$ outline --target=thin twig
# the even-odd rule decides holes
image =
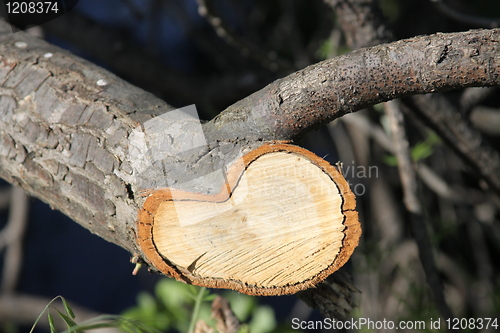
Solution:
[[[210,24],[214,29],[218,36],[225,40],[230,45],[234,47],[240,51],[242,55],[250,57],[266,68],[274,72],[281,70],[289,71],[293,68],[291,65],[278,58],[275,52],[269,51],[267,52],[262,50],[257,46],[237,34],[220,18],[215,11],[214,5],[211,0],[197,0],[198,6],[198,11],[201,16],[205,17]]]
[[[348,46],[352,49],[357,49],[364,47],[376,45],[393,40],[393,35],[389,28],[388,23],[381,11],[377,0],[325,0],[325,2],[335,10],[337,19],[342,27]]]
[[[446,181],[431,168],[423,162],[419,162],[416,166],[416,172],[426,186],[439,196],[455,203],[476,204],[486,200],[485,195],[480,191],[469,188],[455,186],[451,187]],[[373,122],[367,117],[360,113],[354,113],[343,117],[342,116],[341,121],[356,127],[358,131],[370,136],[384,149],[392,154],[395,154],[395,148],[393,143],[382,128]]]
[[[317,286],[297,293],[297,296],[309,306],[317,309],[326,317],[334,319],[344,320],[348,318],[355,306],[352,293],[360,291],[352,284],[351,276],[345,271],[345,268],[341,268]]]
[[[413,167],[409,151],[409,144],[405,133],[402,113],[397,105],[397,101],[392,101],[385,104],[385,111],[390,123],[394,145],[398,162],[398,168],[403,190],[404,196],[403,200],[406,208],[411,215],[411,222],[414,236],[418,246],[420,259],[429,285],[433,292],[436,305],[439,312],[445,318],[451,318],[453,315],[444,298],[443,287],[435,262],[432,251],[432,247],[423,218],[422,207],[417,195],[417,180],[416,173]]]
[[[20,188],[16,187],[12,187],[12,193],[9,216],[8,222],[5,228],[4,238],[7,242],[5,256],[4,265],[2,273],[1,290],[3,294],[13,293],[18,280],[19,275],[22,262],[22,255],[23,251],[22,244],[22,239],[26,228],[29,205],[29,199],[25,192]]]
[[[500,23],[500,18],[487,18],[466,14],[453,8],[447,4],[444,0],[431,0],[439,10],[443,14],[461,23],[472,25],[479,27],[490,28],[495,28],[499,27]]]
[[[224,298],[220,296],[217,296],[212,303],[212,317],[215,318],[217,331],[220,333],[235,333],[239,331],[241,324],[238,319],[234,313],[231,309],[228,301]]]
[[[403,122],[403,116],[397,105],[397,101],[390,101],[385,104],[385,112],[389,120],[392,133],[392,138],[394,146],[394,152],[398,161],[398,168],[404,193],[403,199],[405,206],[411,213],[421,215],[422,211],[422,208],[417,196],[417,186],[415,170],[413,168],[409,151],[409,144],[406,135]]]
[[[416,95],[411,98],[403,100],[405,104],[416,115],[431,128],[464,160],[466,164],[485,180],[491,190],[500,196],[500,155],[498,151],[492,148],[479,131],[473,128],[470,124],[450,102],[442,95],[430,94],[432,95]]]
[[[471,110],[483,101],[497,92],[499,90],[495,87],[471,87],[465,89],[460,97],[459,102],[460,111],[465,115],[470,114]]]

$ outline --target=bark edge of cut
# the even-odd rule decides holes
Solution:
[[[361,233],[361,228],[355,208],[355,197],[341,171],[316,155],[300,147],[281,144],[265,144],[241,157],[227,171],[225,184],[217,195],[200,194],[168,188],[149,191],[143,206],[138,213],[137,228],[137,242],[152,267],[166,275],[190,284],[212,288],[232,289],[249,295],[279,295],[292,294],[315,286],[346,263],[358,244]],[[274,196],[266,188],[274,190],[284,185],[283,195]],[[302,222],[298,216],[313,216]],[[275,231],[266,233],[266,226]],[[297,184],[290,192],[290,184]],[[205,213],[208,217],[197,221]],[[212,211],[221,212],[214,215]]]

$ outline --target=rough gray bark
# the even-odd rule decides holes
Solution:
[[[209,126],[217,130],[220,135],[227,136],[231,133],[248,133],[244,136],[249,140],[291,139],[302,135],[311,128],[316,127],[341,116],[384,101],[415,94],[450,90],[470,86],[483,86],[498,85],[498,52],[499,30],[493,29],[417,37],[358,50],[339,57],[315,64],[272,83],[265,88],[234,104],[213,120]]]
[[[135,236],[135,219],[143,201],[138,191],[163,183],[152,180],[150,184],[142,185],[130,162],[141,155],[130,156],[130,134],[141,124],[172,109],[168,104],[125,82],[101,68],[24,33],[13,34],[6,23],[0,22],[0,176],[12,183],[16,184],[60,210],[89,230],[133,253],[138,252]],[[268,141],[294,139],[323,124],[345,114],[384,101],[413,94],[447,90],[469,86],[490,86],[499,84],[500,30],[479,30],[469,32],[418,37],[361,50],[310,66],[275,82],[230,107],[213,120],[202,126],[207,144],[179,155],[165,157],[156,175],[167,174],[185,190],[189,185],[185,181],[221,168],[235,157]],[[172,143],[182,144],[182,135],[189,135],[190,121],[186,121],[186,129],[171,137]]]
[[[106,71],[69,53],[23,33],[12,33],[8,24],[0,22],[0,127],[0,175],[9,182],[21,186],[31,194],[42,199],[56,209],[60,210],[89,230],[131,252],[135,251],[134,223],[139,202],[134,200],[131,184],[116,174],[129,172],[130,167],[123,161],[128,135],[137,124],[170,109],[168,105],[149,94],[130,85]],[[98,86],[97,80],[107,80],[107,86]]]
[[[170,69],[153,57],[146,56],[130,43],[128,36],[116,32],[96,22],[70,11],[56,20],[47,22],[43,27],[44,31],[77,45],[84,51],[101,62],[109,65],[113,72],[132,81],[136,82],[149,91],[160,94],[169,101],[175,101],[177,105],[187,101],[191,103],[210,103],[210,105],[227,105],[238,96],[244,97],[263,85],[259,75],[255,75],[251,81],[243,74],[227,75],[212,78],[194,77]]]
[[[498,29],[493,29],[418,37],[358,50],[342,56],[315,64],[274,82],[261,90],[235,104],[215,118],[213,122],[219,133],[248,133],[250,139],[287,139],[301,136],[308,130],[341,116],[384,101],[416,94],[451,90],[471,86],[489,86],[498,84]],[[476,135],[467,135],[470,140],[460,145],[452,144],[453,148],[470,163],[480,176],[484,178],[494,192],[500,193],[500,160],[496,154],[488,154],[492,150]],[[446,137],[455,143],[463,132],[453,135],[449,128],[459,125],[455,120],[452,125],[440,124],[441,128],[448,128]],[[439,124],[439,119],[449,119],[437,113],[431,118]]]

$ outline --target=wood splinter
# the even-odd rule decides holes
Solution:
[[[243,156],[229,168],[226,183],[218,194],[210,195],[187,192],[173,189],[160,189],[151,191],[138,215],[138,243],[152,265],[161,272],[178,280],[200,286],[231,289],[251,295],[278,295],[291,294],[315,286],[346,263],[358,244],[361,229],[355,209],[355,198],[341,172],[324,160],[302,148],[285,144],[268,144],[260,147]]]

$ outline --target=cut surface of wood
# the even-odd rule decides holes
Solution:
[[[234,289],[247,294],[268,295],[289,294],[312,287],[342,266],[348,260],[358,243],[361,232],[355,207],[355,198],[342,174],[327,162],[306,150],[292,145],[276,144],[263,146],[243,156],[229,168],[226,176],[227,182],[217,195],[206,195],[171,189],[159,189],[151,192],[139,214],[138,223],[138,243],[155,268],[168,275],[188,283],[209,287]]]

